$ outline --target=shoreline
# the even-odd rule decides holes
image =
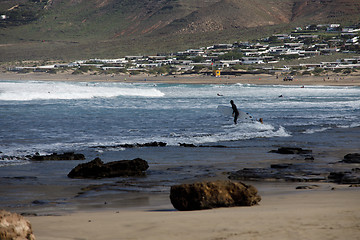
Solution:
[[[222,76],[217,78],[213,76],[208,76],[196,74],[182,75],[171,75],[161,76],[144,74],[132,75],[119,74],[115,75],[106,75],[102,74],[98,75],[86,74],[81,74],[75,75],[68,73],[59,73],[55,74],[43,73],[25,73],[27,74],[18,73],[2,72],[0,75],[0,80],[25,81],[59,81],[82,82],[111,82],[134,83],[158,83],[181,84],[234,84],[238,83],[243,84],[268,85],[293,85],[304,86],[308,85],[321,86],[360,86],[360,75],[339,76],[335,75],[327,76],[295,76],[293,81],[283,81],[281,75],[277,78],[275,75],[263,74],[244,74],[240,76]]]

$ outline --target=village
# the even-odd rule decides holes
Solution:
[[[39,72],[56,73],[60,71],[70,71],[74,74],[90,73],[95,74],[129,74],[133,75],[143,73],[165,75],[192,74],[199,74],[219,76],[224,75],[240,75],[246,73],[267,73],[285,76],[283,80],[292,80],[292,75],[301,74],[315,75],[326,71],[332,71],[336,73],[350,73],[360,68],[360,25],[348,27],[343,27],[339,24],[327,24],[323,25],[309,25],[303,28],[298,27],[290,33],[278,34],[252,42],[238,42],[230,44],[220,44],[167,54],[159,54],[151,56],[126,56],[115,59],[96,59],[80,60],[67,63],[61,63],[11,67],[6,70],[23,73],[34,71]],[[343,53],[347,57],[325,62],[315,62],[311,60],[318,56],[329,56]],[[288,64],[290,63],[295,60],[296,64]]]

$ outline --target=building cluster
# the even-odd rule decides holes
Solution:
[[[163,67],[166,67],[174,73],[182,73],[198,71],[205,68],[205,72],[211,72],[218,69],[228,69],[229,71],[237,69],[243,65],[251,65],[256,69],[266,69],[284,60],[295,59],[305,59],[320,55],[330,55],[337,52],[348,53],[353,56],[360,53],[360,25],[351,27],[341,27],[340,24],[330,24],[326,25],[310,25],[304,28],[297,28],[289,34],[278,34],[252,42],[239,42],[231,44],[220,44],[168,54],[160,54],[152,56],[127,56],[116,59],[93,59],[77,61],[67,64],[57,64],[44,66],[26,67],[16,67],[9,70],[20,71],[26,69],[37,71],[48,71],[51,69],[59,69],[70,68],[74,69],[89,68],[115,72],[117,71],[128,72],[150,72]],[[315,64],[300,64],[296,66],[284,66],[284,68],[292,68],[299,67],[307,69],[322,68],[331,70],[345,68],[360,68],[360,57],[352,57],[347,59],[340,59],[333,62],[323,62]]]

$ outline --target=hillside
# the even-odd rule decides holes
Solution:
[[[68,59],[94,57],[115,57],[126,54],[142,54],[181,50],[186,48],[197,47],[220,42],[232,42],[238,40],[247,40],[289,29],[298,25],[317,23],[329,23],[340,22],[345,24],[359,22],[360,18],[360,2],[355,0],[204,0],[53,0],[0,0],[0,14],[5,17],[0,19],[0,61],[7,61],[33,59]]]

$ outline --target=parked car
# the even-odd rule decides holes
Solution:
[[[291,76],[287,76],[283,78],[283,81],[293,81],[293,77]]]

